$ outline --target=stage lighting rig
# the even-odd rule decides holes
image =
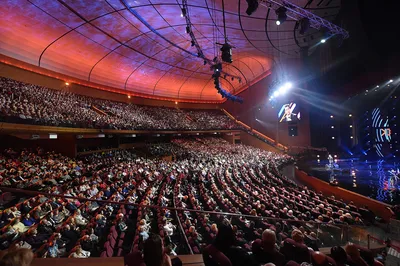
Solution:
[[[220,49],[222,53],[221,52],[221,57],[222,61],[229,63],[232,63],[232,49],[233,47],[228,43],[224,43],[223,45],[222,43],[222,48]]]
[[[310,27],[310,22],[308,18],[304,18],[299,21],[300,25],[300,29],[299,33],[302,35],[303,35],[307,32]]]
[[[277,17],[276,25],[280,25],[284,22],[285,22],[287,18],[287,13],[286,15],[287,9],[284,7],[282,6],[278,8],[275,12],[278,18]]]
[[[298,22],[301,30],[305,32],[309,23],[309,28],[313,28],[319,31],[321,28],[325,28],[329,30],[333,36],[339,36],[341,41],[342,40],[349,38],[349,32],[344,29],[313,13],[301,7],[294,4],[292,0],[259,0],[259,5],[275,11],[277,18],[276,24],[279,25],[283,23],[287,18],[289,18]],[[303,18],[307,18],[308,22],[302,22],[304,25],[299,24]],[[339,45],[342,43],[339,41]]]
[[[249,16],[256,11],[259,5],[258,0],[246,0],[248,4],[248,8],[247,8],[246,12]]]

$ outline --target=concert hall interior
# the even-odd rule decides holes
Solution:
[[[182,265],[201,266],[296,266],[361,266],[400,265],[400,143],[400,81],[397,6],[393,1],[351,0],[2,0],[0,7],[0,265],[27,266],[109,265],[146,266]]]

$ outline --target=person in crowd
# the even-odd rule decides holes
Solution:
[[[345,266],[347,263],[347,254],[345,250],[341,247],[339,246],[335,246],[331,248],[330,256],[333,258],[336,263],[337,266]]]
[[[181,266],[182,262],[177,258],[172,262],[171,258],[165,253],[164,249],[163,242],[160,236],[155,234],[150,234],[149,238],[143,243],[143,251],[135,250],[131,253],[124,257],[124,261],[125,265],[132,266],[136,265],[151,266]]]
[[[87,251],[83,250],[81,246],[77,246],[75,249],[75,251],[71,253],[72,254],[68,257],[75,258],[89,258],[91,254],[89,251]]]
[[[251,258],[246,251],[236,246],[235,245],[235,236],[231,225],[228,220],[224,220],[218,227],[218,233],[214,241],[213,246],[218,250],[222,252],[231,262],[233,266],[240,265],[257,265],[256,261]]]
[[[65,240],[66,240],[66,251],[69,252],[75,245],[79,238],[79,232],[76,230],[72,229],[70,225],[68,223],[63,230],[62,233],[62,239]]]
[[[75,221],[78,226],[85,226],[87,224],[87,220],[82,216],[81,212],[82,211],[78,209],[78,211],[77,209],[74,216],[75,220]]]
[[[362,257],[361,258],[360,252],[357,246],[353,244],[348,244],[347,246],[346,244],[345,250],[348,256],[349,256],[349,261],[347,262],[351,265],[358,266],[366,266],[368,265]]]
[[[21,208],[21,213],[25,215],[29,213],[32,209],[32,205],[31,207],[30,202],[29,200],[25,202],[21,205],[20,210]]]
[[[0,266],[30,266],[34,256],[33,252],[29,249],[25,248],[18,248],[18,249],[11,251],[8,252],[1,257],[0,262]]]
[[[34,218],[29,216],[31,215],[29,214],[30,213],[26,214],[24,218],[23,217],[22,222],[25,226],[29,227],[33,226],[36,222]]]
[[[45,243],[46,243],[49,238],[52,235],[44,233],[42,234],[38,234],[38,230],[36,229],[32,229],[34,230],[30,230],[27,235],[25,241],[31,245],[32,247],[32,248],[36,249],[40,247]]]
[[[167,220],[165,223],[164,228],[165,233],[166,231],[167,236],[172,236],[174,231],[176,228],[171,222]]]
[[[262,234],[262,240],[258,239],[253,242],[252,247],[252,251],[255,258],[259,263],[272,263],[278,266],[283,266],[285,262],[284,255],[280,253],[277,249],[276,244],[276,236],[275,232],[267,228]]]
[[[25,233],[29,228],[29,226],[24,225],[20,220],[19,218],[16,218],[13,223],[13,226],[12,227],[19,233]]]
[[[50,221],[46,219],[42,219],[39,225],[38,226],[38,232],[42,234],[47,234],[51,235],[55,231],[55,227],[53,223]]]

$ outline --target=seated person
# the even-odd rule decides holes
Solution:
[[[65,217],[63,213],[58,211],[58,209],[57,209],[53,211],[50,217],[50,221],[52,221],[55,225],[57,227],[62,224],[63,220],[64,222]]]
[[[366,266],[368,265],[364,259],[362,258],[359,250],[356,245],[352,244],[348,244],[347,246],[346,244],[345,250],[348,256],[348,264],[354,266]]]
[[[31,215],[28,212],[24,218],[23,220],[22,218],[22,222],[24,225],[29,227],[35,224],[36,222],[34,218],[29,216]]]
[[[257,261],[262,264],[269,263],[273,263],[277,266],[284,265],[285,261],[284,255],[277,251],[276,244],[276,236],[275,232],[267,228],[262,234],[262,240],[258,239],[253,242],[252,247],[252,251],[254,256]]]
[[[18,249],[11,251],[10,251],[3,256],[0,261],[0,265],[7,266],[27,266],[31,265],[32,259],[33,261],[34,256],[33,252],[29,249],[25,248],[18,248]]]
[[[75,249],[75,251],[68,257],[73,258],[89,258],[90,256],[90,252],[88,251],[83,250],[81,246],[77,246]]]
[[[332,247],[331,250],[330,256],[335,260],[337,266],[344,266],[348,264],[347,261],[347,254],[345,250],[342,247],[338,246],[334,246],[336,247]]]
[[[147,240],[143,244],[143,251],[135,250],[131,253],[125,256],[124,260],[124,264],[128,266],[137,266],[135,265],[144,266],[172,266],[172,262],[170,257],[165,253],[162,240],[160,236],[155,234],[151,234]],[[182,262],[177,257],[177,262],[173,265],[182,265]]]
[[[171,223],[172,222],[166,221],[166,224],[164,226],[164,231],[165,231],[167,236],[172,236],[173,234],[173,230],[177,228]]]
[[[233,266],[246,265],[250,266],[258,264],[252,257],[251,258],[245,250],[239,247],[235,246],[235,235],[232,227],[228,220],[224,220],[218,227],[218,233],[213,244],[212,245],[218,250],[224,254],[230,261]]]
[[[43,245],[43,244],[47,242],[47,239],[52,235],[50,234],[45,234],[47,233],[39,234],[38,233],[37,229],[32,229],[34,230],[29,231],[25,241],[31,245],[33,249],[36,249]]]
[[[81,211],[79,209],[77,210],[76,210],[74,218],[75,218],[75,221],[78,226],[85,226],[87,224],[87,220],[81,215]]]
[[[17,232],[22,233],[26,232],[29,228],[29,227],[24,225],[20,220],[19,218],[16,218],[13,223],[13,226],[12,226]]]

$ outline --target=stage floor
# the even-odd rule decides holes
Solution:
[[[397,171],[400,166],[400,162],[376,161],[361,161],[357,159],[352,159],[341,160],[337,160],[337,168],[329,169],[328,164],[328,160],[321,160],[318,164],[317,160],[311,161],[298,165],[311,175],[329,183],[334,177],[337,181],[337,185],[343,188],[363,195],[392,205],[400,204],[400,178],[396,178],[390,171]]]

